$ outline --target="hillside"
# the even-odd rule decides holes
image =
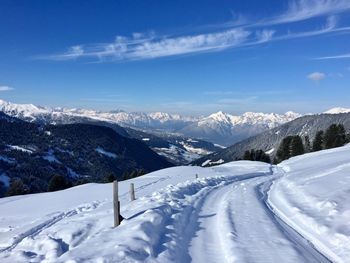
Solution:
[[[141,141],[119,135],[111,128],[89,124],[43,125],[27,122],[1,114],[0,123],[0,173],[4,182],[0,188],[2,194],[12,178],[20,178],[24,184],[25,191],[32,193],[46,191],[49,180],[55,175],[62,175],[73,184],[80,181],[99,182],[105,180],[106,176],[112,174],[121,179],[124,173],[138,170],[153,171],[173,165],[154,152],[145,144]]]
[[[193,162],[194,165],[208,165],[228,162],[242,158],[246,150],[259,149],[269,153],[273,157],[274,157],[280,143],[284,137],[291,135],[300,135],[303,139],[307,134],[312,142],[318,130],[326,130],[332,123],[343,124],[347,132],[350,132],[350,113],[340,113],[338,114],[329,114],[307,115],[294,120],[275,128],[264,132],[257,135],[241,141],[220,151],[214,153],[201,158]]]

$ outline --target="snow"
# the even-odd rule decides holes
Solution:
[[[280,164],[276,171],[283,177],[274,183],[270,191],[269,203],[282,220],[286,222],[315,245],[314,246],[329,258],[332,262],[349,262],[350,258],[350,145],[330,150],[313,153],[293,158]]]
[[[219,126],[225,125],[229,127],[233,127],[239,125],[266,125],[270,128],[273,128],[279,125],[290,121],[302,116],[301,114],[295,113],[290,111],[283,114],[267,113],[247,112],[241,115],[233,115],[219,111],[219,112],[212,114],[205,118],[199,120],[198,125],[201,126],[208,126],[213,128],[216,126],[221,125]]]
[[[215,165],[224,163],[224,160],[222,159],[217,160],[219,161],[214,161],[208,160],[204,161],[201,166],[204,167],[208,165]]]
[[[201,166],[204,167],[208,165],[211,161],[212,160],[207,160],[203,162]]]
[[[99,153],[111,158],[117,158],[117,154],[110,152],[107,151],[100,147],[99,147],[95,149],[98,153],[99,151]]]
[[[194,152],[189,151],[186,149],[188,151],[186,151],[175,145],[171,144],[170,143],[169,148],[163,148],[153,147],[152,149],[158,154],[176,162],[177,160],[181,159],[184,161],[182,162],[189,163],[201,157],[200,156],[200,155]]]
[[[275,166],[264,163],[247,161],[239,161],[208,168],[185,166],[165,169],[119,183],[119,194],[121,205],[121,213],[125,218],[117,228],[113,228],[112,191],[112,184],[87,184],[56,192],[0,198],[0,262],[103,262],[350,262],[350,145],[340,148],[298,156]],[[136,201],[130,202],[128,192],[130,183],[135,183]]]
[[[324,112],[326,114],[333,114],[346,113],[350,113],[350,109],[348,108],[336,107],[331,109],[330,109]]]
[[[50,162],[55,162],[60,164],[61,162],[55,157],[54,152],[51,148],[46,155],[42,157],[44,159]]]
[[[266,113],[247,112],[241,115],[232,115],[221,111],[212,114],[206,117],[199,117],[183,116],[176,114],[171,114],[160,112],[149,113],[137,112],[111,111],[107,112],[85,109],[77,109],[41,107],[30,104],[17,104],[0,100],[0,110],[11,116],[33,121],[50,116],[52,118],[51,122],[55,124],[55,120],[72,117],[84,117],[91,118],[96,120],[112,122],[127,126],[143,128],[145,127],[152,128],[163,128],[168,131],[173,129],[176,124],[183,126],[194,124],[201,126],[206,126],[220,130],[220,127],[226,126],[231,129],[235,126],[240,125],[264,125],[269,128],[273,128],[279,125],[292,120],[301,116],[300,114],[289,111],[284,114]]]
[[[196,148],[184,142],[180,142],[180,143],[189,153],[193,153],[197,155],[208,155],[208,154],[212,153],[212,152],[202,148]]]
[[[15,150],[20,151],[31,154],[33,153],[33,150],[28,149],[20,146],[12,145],[7,145],[11,150]]]
[[[226,147],[219,144],[214,144],[214,146],[224,149],[226,148]]]
[[[269,155],[273,153],[275,149],[273,148],[269,150],[265,152],[265,153]]]

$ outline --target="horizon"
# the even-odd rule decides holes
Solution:
[[[163,112],[188,116],[205,116],[218,111],[239,115],[245,112],[271,112],[281,114],[290,111],[306,114],[311,112],[319,113],[335,107],[350,108],[348,86],[350,75],[350,52],[348,48],[350,28],[350,2],[345,0],[321,0],[268,1],[224,2],[219,5],[212,1],[190,2],[186,1],[141,3],[106,1],[65,1],[57,3],[40,0],[30,2],[17,0],[1,2],[0,32],[5,37],[0,44],[0,55],[3,62],[0,66],[0,97],[7,101],[57,107],[91,109],[103,111],[121,109],[127,112]]]
[[[298,112],[290,110],[282,113],[276,112],[251,111],[247,111],[239,113],[223,111],[224,110],[219,110],[215,112],[212,112],[206,115],[198,115],[180,114],[175,112],[155,111],[129,111],[122,109],[111,109],[101,110],[92,108],[68,107],[62,107],[60,106],[54,107],[46,105],[42,105],[30,103],[18,103],[10,101],[4,100],[0,97],[0,103],[5,102],[3,103],[8,103],[14,105],[30,105],[48,110],[56,110],[60,109],[65,110],[78,110],[94,111],[102,113],[115,113],[122,112],[130,114],[137,113],[143,113],[148,115],[158,113],[163,113],[168,114],[173,116],[178,114],[180,117],[191,118],[205,118],[218,113],[228,114],[232,116],[242,116],[247,113],[266,114],[264,115],[272,114],[285,115],[289,113],[299,114],[302,116],[309,115],[313,115],[325,113],[332,110],[346,110],[350,111],[350,108],[340,106],[336,106],[331,108],[326,109],[320,112]]]

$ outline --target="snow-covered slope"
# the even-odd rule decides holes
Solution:
[[[350,109],[346,108],[338,107],[334,108],[333,108],[326,111],[323,113],[329,114],[333,114],[346,113],[350,113]]]
[[[12,197],[0,199],[0,262],[211,262],[349,262],[350,258],[350,208],[349,204],[350,180],[349,174],[350,146],[344,147],[300,156],[287,161],[274,168],[264,163],[244,161],[234,162],[210,168],[190,167],[176,167],[155,172],[131,180],[120,182],[121,213],[126,218],[119,227],[113,229],[112,196],[112,184],[88,184],[58,192]],[[128,191],[130,182],[135,183],[137,200],[130,203]]]
[[[282,178],[274,182],[269,193],[269,203],[279,217],[289,225],[295,229],[303,236],[313,243],[316,248],[321,251],[333,262],[350,262],[350,144],[343,147],[299,156],[283,162],[277,168],[277,172]]]

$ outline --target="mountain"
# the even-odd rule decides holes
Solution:
[[[333,114],[346,113],[350,113],[350,109],[346,108],[338,107],[330,109],[329,110],[324,112],[326,114]]]
[[[261,149],[267,153],[274,157],[279,146],[283,138],[290,135],[300,135],[303,139],[307,134],[312,142],[318,130],[326,130],[332,123],[343,124],[347,132],[350,132],[350,113],[340,113],[338,114],[321,114],[304,116],[277,127],[261,133],[255,136],[248,138],[222,150],[201,158],[193,162],[194,165],[204,166],[223,163],[242,158],[246,150],[256,149]]]
[[[137,170],[152,171],[172,166],[165,158],[158,155],[143,142],[135,139],[122,136],[109,127],[81,123],[61,125],[44,125],[28,122],[0,113],[0,176],[9,180],[13,178],[20,178],[26,186],[30,193],[46,191],[49,180],[55,175],[64,175],[72,184],[82,180],[93,182],[102,182],[107,175],[114,174],[118,179],[122,179],[123,173]]]
[[[202,119],[197,122],[187,126],[178,132],[194,137],[202,138],[209,141],[226,146],[230,145],[241,140],[277,126],[297,118],[302,115],[292,112],[288,112],[282,115],[272,113],[268,114],[248,112],[240,116],[231,115],[220,111],[207,117]]]
[[[126,113],[120,110],[109,112],[102,112],[90,110],[39,107],[32,104],[15,104],[0,100],[0,111],[11,115],[26,121],[34,122],[42,124],[63,124],[82,123],[105,126],[111,128],[124,137],[135,138],[141,140],[157,153],[163,156],[176,165],[187,164],[205,155],[221,149],[220,147],[208,142],[201,140],[196,140],[176,134],[150,129],[142,131],[140,127],[145,127],[148,122],[148,127],[157,127],[162,123],[174,127],[178,127],[179,120],[187,121],[191,119],[179,116],[181,115],[171,115],[164,113],[152,113],[148,115],[144,113]],[[119,125],[122,124],[124,128]]]
[[[0,110],[8,114],[25,120],[55,124],[56,123],[64,124],[77,122],[77,118],[87,118],[96,120],[116,123],[122,126],[141,130],[151,134],[160,133],[169,133],[187,137],[197,138],[206,141],[221,145],[228,146],[236,142],[254,135],[292,120],[301,116],[300,114],[289,112],[281,115],[273,113],[268,114],[248,112],[240,116],[231,115],[220,111],[205,117],[197,118],[159,112],[153,113],[132,112],[128,113],[120,110],[105,112],[91,110],[41,107],[30,104],[15,104],[0,100]]]

